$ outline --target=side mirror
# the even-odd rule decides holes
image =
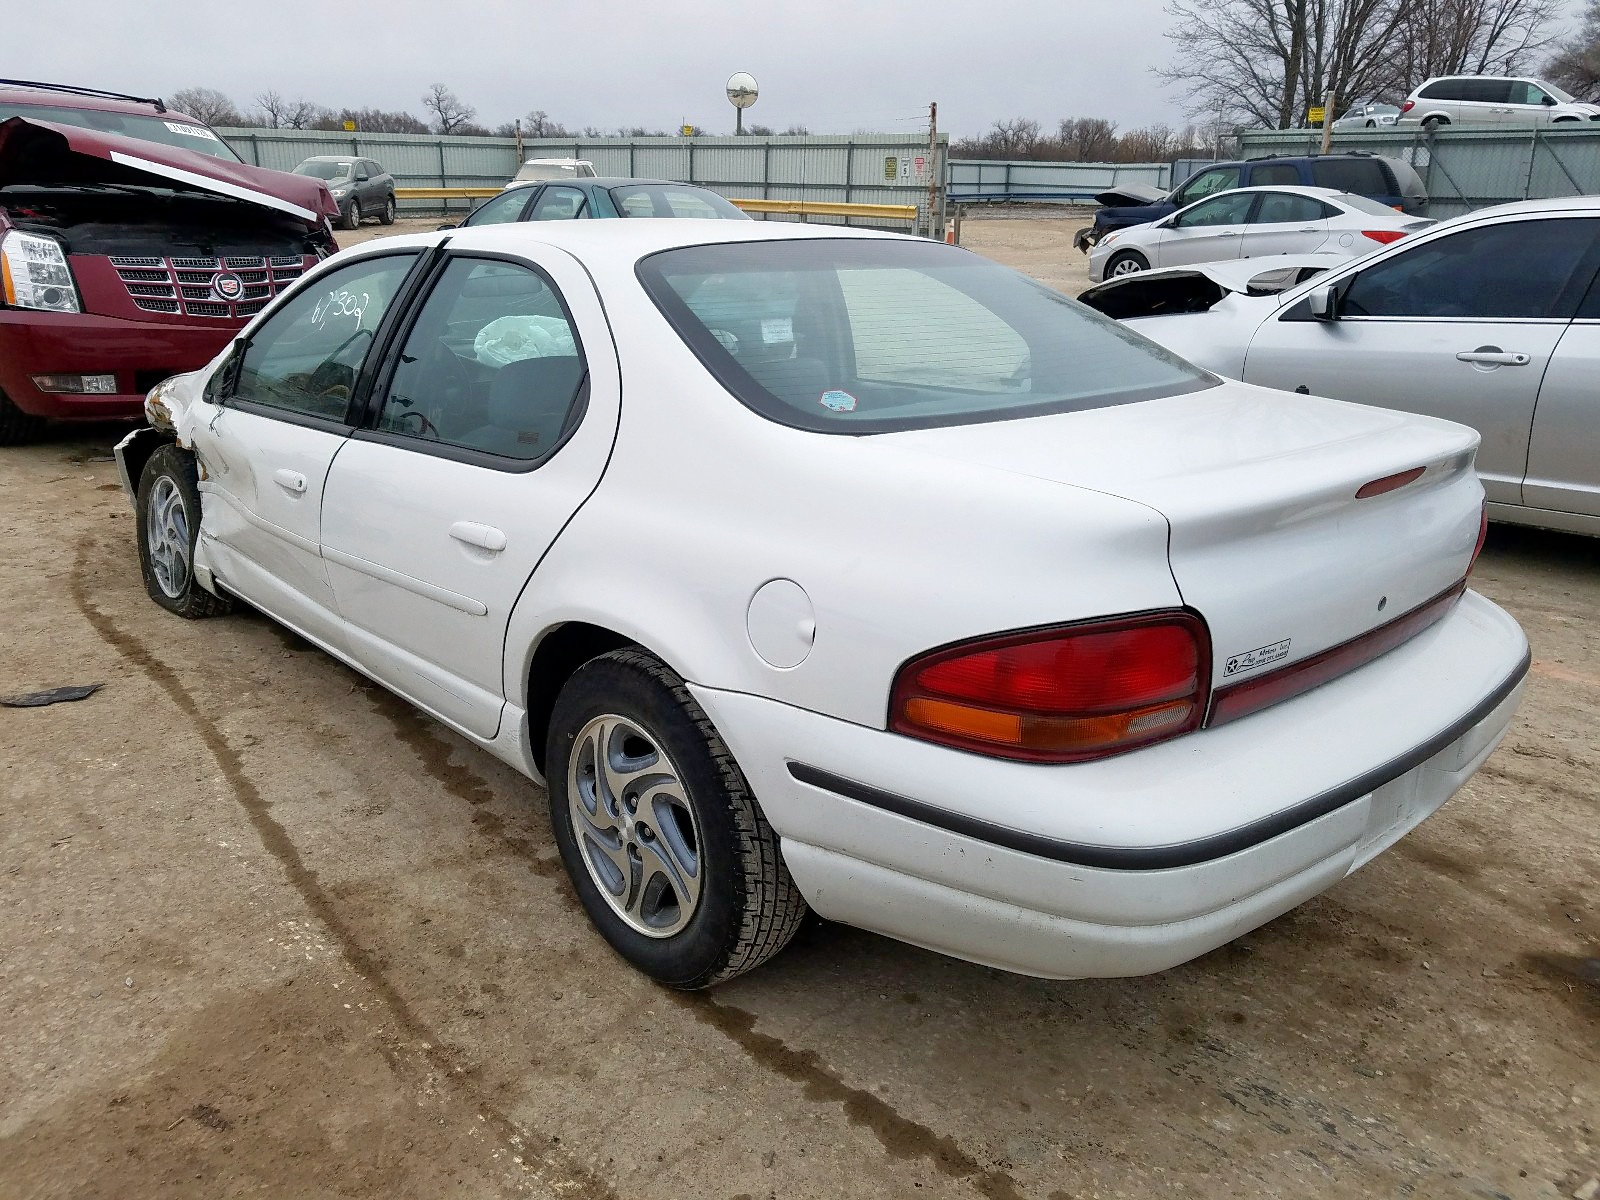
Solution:
[[[1548,95],[1544,95],[1542,98],[1542,104],[1546,106],[1554,106],[1558,103],[1554,98]]]
[[[1309,292],[1306,298],[1311,315],[1316,320],[1326,322],[1338,320],[1336,289],[1331,285],[1322,285]]]
[[[369,173],[363,170],[356,174],[355,179],[357,182],[368,181],[370,177]]]

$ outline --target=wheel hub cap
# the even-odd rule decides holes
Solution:
[[[172,599],[179,599],[187,586],[190,574],[190,546],[188,514],[181,491],[169,476],[162,475],[155,483],[151,491],[146,520],[147,544],[151,569],[162,592]]]

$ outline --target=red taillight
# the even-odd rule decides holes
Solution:
[[[1402,114],[1409,112],[1415,106],[1415,102],[1410,100],[1406,100],[1401,107],[1400,112]]]
[[[1209,684],[1209,637],[1201,620],[1191,613],[1169,612],[1005,635],[948,647],[909,662],[897,675],[891,697],[889,726],[893,731],[956,748],[1025,761],[1062,763],[1099,758],[1197,729],[1204,716]]]
[[[1399,240],[1406,236],[1406,232],[1399,230],[1363,230],[1363,236],[1369,239],[1382,244],[1389,244]]]
[[[1488,529],[1487,501],[1484,500],[1480,521],[1480,528],[1468,569],[1469,575],[1485,545]]]

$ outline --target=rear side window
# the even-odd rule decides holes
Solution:
[[[1600,232],[1600,218],[1567,218],[1502,223],[1463,231],[1418,246],[1361,272],[1352,280],[1340,302],[1341,311],[1350,316],[1487,319],[1563,319],[1571,313],[1573,288],[1586,285],[1594,269],[1591,251]]]
[[[1393,186],[1381,165],[1375,159],[1341,159],[1330,158],[1312,162],[1312,174],[1316,185],[1354,194],[1374,197],[1394,194]]]
[[[624,185],[610,189],[610,195],[620,216],[653,218],[745,219],[742,211],[715,193],[700,188],[665,185]]]
[[[1313,222],[1325,219],[1329,211],[1323,203],[1315,198],[1288,193],[1267,193],[1262,196],[1252,224],[1264,224]]]
[[[800,239],[686,247],[652,255],[636,271],[655,303],[713,376],[747,407],[779,423],[826,433],[876,433],[1083,410],[1214,387],[1216,381],[1120,325],[1010,270],[970,253],[932,243],[861,239]]]
[[[1455,80],[1446,79],[1436,81],[1425,86],[1418,94],[1419,98],[1426,99],[1457,99],[1458,97],[1454,89]]]
[[[1300,169],[1291,164],[1278,163],[1253,167],[1250,174],[1250,186],[1266,186],[1297,185],[1301,183]]]
[[[533,221],[574,219],[584,215],[587,205],[585,194],[574,188],[550,186],[544,189],[528,218]]]

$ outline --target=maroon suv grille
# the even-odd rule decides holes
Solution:
[[[306,260],[299,256],[203,258],[112,257],[110,261],[135,305],[143,311],[206,318],[244,318],[256,314],[274,297],[306,270]],[[232,277],[219,290],[218,277],[225,274]]]

